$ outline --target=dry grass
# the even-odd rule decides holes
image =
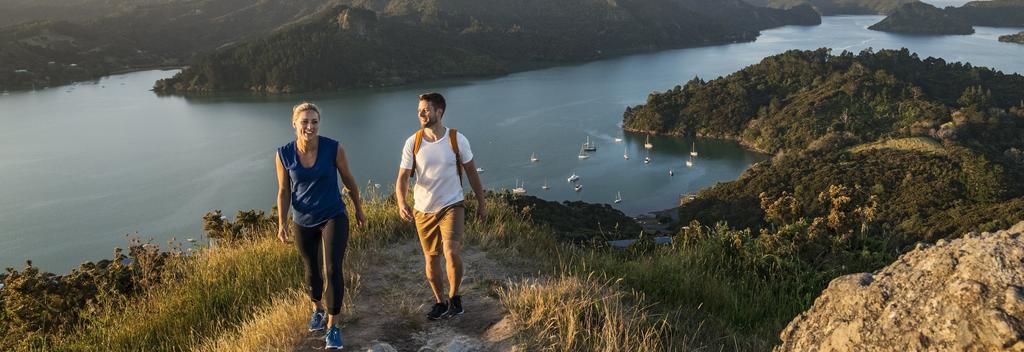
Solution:
[[[517,326],[519,337],[534,349],[549,351],[662,351],[671,349],[668,345],[670,327],[666,318],[653,314],[644,301],[643,294],[625,292],[615,281],[602,281],[590,276],[563,276],[535,282],[525,281],[511,284],[499,292],[499,296]]]
[[[228,332],[194,347],[192,351],[276,351],[293,350],[300,345],[307,332],[305,327],[310,309],[310,304],[305,293],[298,290],[289,290],[255,312],[253,318],[241,324],[237,330]]]
[[[942,144],[929,137],[911,137],[905,138],[886,140],[854,146],[849,149],[852,153],[859,153],[867,150],[882,149],[891,149],[905,151],[912,151],[929,154],[944,155],[947,153]]]

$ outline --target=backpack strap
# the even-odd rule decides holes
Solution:
[[[457,130],[453,128],[449,130],[449,138],[452,149],[455,155],[456,161],[456,167],[460,182],[460,186],[463,183],[462,178],[463,171],[462,169],[463,165],[461,161],[461,156],[458,145],[457,136]]]
[[[415,137],[412,156],[413,164],[412,172],[410,174],[410,178],[414,177],[417,169],[416,164],[416,156],[420,148],[424,131],[422,128],[416,132]]]

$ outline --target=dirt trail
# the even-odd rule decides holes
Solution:
[[[434,302],[424,275],[422,251],[416,241],[407,241],[368,255],[370,264],[360,273],[359,288],[354,299],[354,313],[345,316],[341,329],[346,351],[365,351],[376,345],[381,352],[384,343],[400,351],[504,351],[517,350],[510,338],[512,330],[505,318],[505,311],[496,297],[496,289],[508,279],[528,276],[529,272],[516,265],[507,265],[475,246],[467,246],[463,251],[465,274],[461,291],[465,311],[464,315],[439,321],[430,321],[424,316]],[[323,332],[309,333],[309,335],[297,351],[323,351]]]

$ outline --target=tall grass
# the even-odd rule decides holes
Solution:
[[[670,350],[668,343],[669,324],[666,318],[652,313],[641,293],[628,293],[614,281],[596,279],[593,275],[583,276],[562,275],[554,278],[513,283],[499,292],[500,299],[519,328],[519,337],[526,338],[531,350],[558,351],[662,351]]]

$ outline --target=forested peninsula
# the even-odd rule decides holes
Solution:
[[[863,15],[886,14],[892,13],[896,8],[908,3],[918,2],[918,0],[745,0],[753,5],[775,8],[787,9],[806,4],[811,6],[817,11],[824,16],[841,15]]]
[[[868,29],[891,32],[914,34],[930,34],[934,35],[957,34],[974,34],[974,26],[1017,27],[1024,27],[1024,0],[993,0],[991,1],[972,1],[960,7],[948,7],[940,9],[928,4],[918,2],[903,5],[880,22],[873,25]]]
[[[922,59],[906,50],[832,54],[826,48],[813,51],[792,51],[773,56],[730,75],[707,82],[698,78],[662,93],[651,94],[644,105],[626,108],[623,127],[632,132],[728,138],[775,156],[750,168],[739,180],[721,184],[701,192],[697,199],[680,207],[681,220],[724,221],[739,228],[766,229],[799,228],[800,232],[827,234],[828,241],[852,241],[843,234],[857,234],[864,243],[883,243],[896,247],[934,238],[939,234],[998,228],[1014,223],[1024,207],[1024,133],[1024,76],[933,58]],[[859,228],[862,219],[872,218],[872,228]]]
[[[607,2],[575,1],[565,2],[529,1],[513,4],[498,0],[481,0],[457,2],[392,0],[367,4],[363,7],[335,6],[266,37],[232,46],[198,59],[175,77],[158,82],[153,89],[160,93],[186,93],[220,91],[248,91],[270,93],[337,90],[341,88],[393,85],[439,78],[500,74],[554,63],[592,60],[624,53],[754,40],[761,29],[791,24],[813,25],[820,23],[820,16],[807,5],[787,10],[754,7],[739,0],[725,1],[689,0],[682,1],[650,0]]]

